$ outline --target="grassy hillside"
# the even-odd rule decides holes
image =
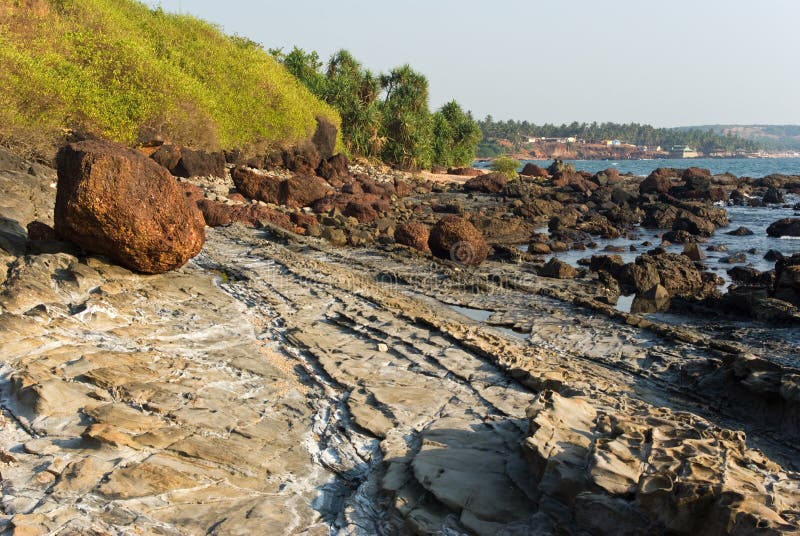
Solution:
[[[0,143],[31,152],[47,152],[68,129],[83,130],[131,145],[159,135],[173,142],[208,149],[280,145],[298,141],[313,132],[316,115],[324,115],[339,123],[337,112],[316,98],[257,44],[241,38],[224,35],[216,26],[189,16],[163,13],[134,0],[0,0]]]

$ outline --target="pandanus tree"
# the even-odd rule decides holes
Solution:
[[[381,106],[383,114],[383,125],[386,141],[383,151],[383,158],[404,168],[412,169],[429,167],[433,160],[433,122],[428,107],[428,83],[426,78],[408,65],[404,65],[381,77],[381,85],[385,92],[385,97]]]

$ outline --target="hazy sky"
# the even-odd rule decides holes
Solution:
[[[274,2],[235,0],[149,0],[169,11],[181,10],[219,24],[228,32],[248,37],[268,47],[316,49],[325,61],[337,49],[346,48],[368,68],[381,72],[405,63],[427,75],[433,108],[454,98],[480,118],[490,113],[497,119],[526,119],[535,123],[583,121],[639,122],[670,126],[722,123],[800,123],[800,0],[609,0],[406,0],[399,2],[344,0],[285,0]]]

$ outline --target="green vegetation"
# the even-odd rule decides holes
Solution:
[[[518,160],[504,156],[500,156],[491,161],[490,168],[495,172],[500,173],[506,176],[510,179],[515,179],[518,175],[518,170],[522,164]]]
[[[338,111],[342,119],[342,133],[345,146],[352,155],[378,159],[405,168],[426,168],[432,165],[448,166],[465,166],[472,162],[481,134],[477,122],[454,101],[448,103],[435,113],[431,113],[428,106],[428,81],[424,76],[406,65],[393,69],[387,74],[376,74],[362,67],[349,52],[342,50],[333,55],[325,68],[316,52],[307,52],[296,47],[290,53],[275,49],[269,51],[311,91]]]
[[[753,141],[763,146],[766,150],[775,151],[800,151],[800,125],[708,125],[693,127],[680,127],[680,130],[698,129],[703,130],[711,130],[719,134],[736,136]]]
[[[627,124],[605,123],[581,123],[575,122],[558,126],[549,124],[537,125],[524,121],[494,121],[490,115],[479,123],[487,144],[481,147],[484,155],[500,147],[495,143],[491,144],[496,140],[509,140],[516,149],[520,149],[526,137],[541,137],[564,138],[573,136],[591,142],[599,142],[603,140],[616,139],[626,143],[653,147],[660,146],[667,149],[676,145],[687,145],[705,152],[720,150],[757,150],[761,145],[754,141],[731,135],[725,135],[706,129],[679,129],[659,128],[635,123]]]
[[[339,124],[337,112],[318,99],[256,43],[239,37],[224,35],[218,27],[190,16],[169,14],[134,0],[29,0],[25,2],[3,0],[0,14],[0,143],[44,154],[70,130],[83,131],[133,145],[159,135],[175,143],[206,149],[237,148],[246,150],[293,143],[313,134],[316,116],[324,116]]]

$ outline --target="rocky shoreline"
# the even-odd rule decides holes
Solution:
[[[218,157],[177,183],[182,196],[204,213],[206,241],[200,253],[179,270],[144,276],[57,238],[50,228],[56,203],[56,171],[2,154],[2,287],[0,309],[2,347],[0,473],[3,489],[1,527],[7,534],[162,534],[612,534],[787,534],[800,532],[800,371],[790,358],[798,346],[770,338],[768,326],[797,326],[797,257],[779,258],[773,275],[758,274],[726,295],[692,252],[702,252],[704,239],[727,223],[725,210],[712,203],[731,199],[745,204],[800,189],[800,177],[744,179],[689,170],[664,170],[644,180],[608,172],[590,175],[567,168],[527,169],[518,181],[487,174],[440,184],[407,173],[353,165],[318,144],[247,162],[231,162],[213,178],[203,172],[221,164]],[[686,243],[686,256],[644,245],[633,263],[591,249],[598,237],[625,235],[638,223],[663,230],[666,241]],[[759,338],[732,332],[724,317],[704,322],[721,307],[754,325]],[[586,249],[587,265],[578,269],[550,257],[562,249]],[[629,290],[638,295],[640,312],[622,312],[613,304]],[[646,312],[678,311],[687,321],[675,326]]]

